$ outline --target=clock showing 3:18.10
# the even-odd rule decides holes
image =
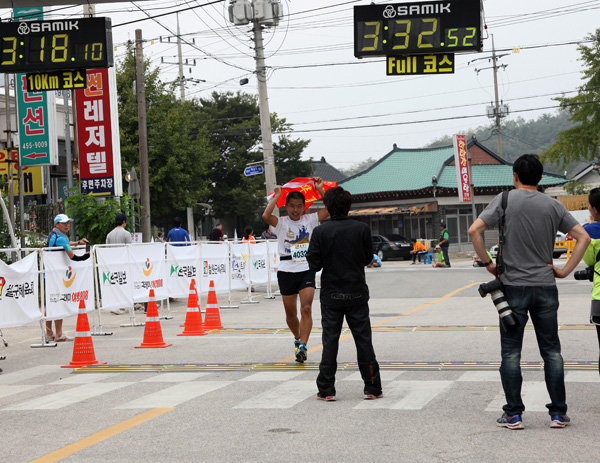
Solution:
[[[0,73],[49,71],[58,70],[99,68],[106,68],[114,65],[111,22],[110,18],[81,18],[62,20],[27,21],[17,22],[0,22]]]
[[[448,1],[422,2],[357,6],[354,7],[354,53],[356,57],[426,54],[472,51],[482,51],[481,0],[452,0]]]

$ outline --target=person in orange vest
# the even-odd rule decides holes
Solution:
[[[412,254],[412,265],[416,264],[416,260],[418,256],[419,263],[421,263],[421,256],[427,253],[428,251],[427,247],[423,244],[415,239],[416,238],[411,238],[411,241],[413,245],[413,250],[409,252]]]
[[[242,240],[244,242],[256,243],[256,241],[253,235],[253,227],[249,225],[244,228],[244,236]]]

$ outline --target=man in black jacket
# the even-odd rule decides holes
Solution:
[[[372,240],[370,230],[366,224],[347,218],[352,200],[352,195],[341,187],[334,187],[326,192],[323,199],[325,205],[331,216],[331,220],[322,224],[314,229],[306,256],[311,270],[317,271],[323,269],[320,294],[323,350],[317,381],[318,393],[316,399],[330,401],[336,400],[335,375],[337,368],[337,355],[343,320],[345,316],[357,348],[358,365],[364,382],[364,399],[375,399],[383,397],[379,369],[373,346],[368,302],[369,298],[369,290],[365,278],[364,268],[372,259]]]

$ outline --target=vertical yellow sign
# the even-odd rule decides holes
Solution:
[[[42,166],[33,166],[29,167],[23,166],[24,193],[26,195],[39,195],[44,194],[42,171]],[[6,191],[7,187],[8,175],[9,170],[8,154],[7,150],[0,150],[0,175],[3,191]],[[19,195],[18,169],[17,165],[18,155],[18,150],[12,150],[12,158],[14,161],[12,162],[13,176],[13,191],[14,195]]]

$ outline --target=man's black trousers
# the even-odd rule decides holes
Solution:
[[[378,362],[377,362],[373,346],[368,303],[358,305],[339,307],[329,307],[321,304],[322,340],[323,347],[322,358],[319,368],[320,372],[317,379],[317,386],[320,393],[325,396],[335,396],[335,376],[337,369],[337,356],[344,315],[352,334],[356,347],[358,364],[364,384],[364,392],[377,395],[381,394],[382,388]]]

